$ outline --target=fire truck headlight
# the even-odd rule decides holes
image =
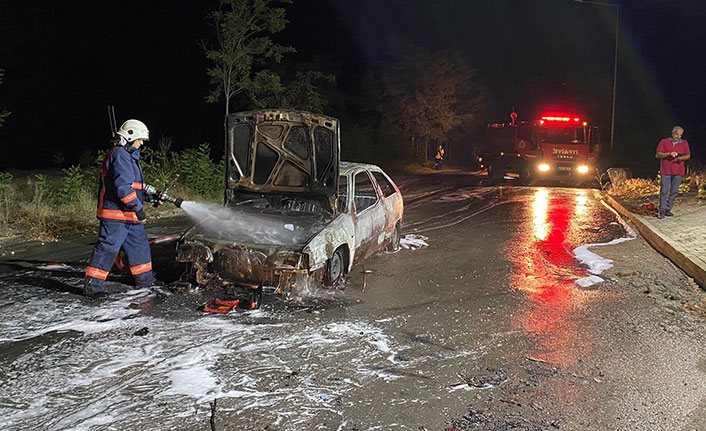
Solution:
[[[540,163],[538,167],[538,170],[542,172],[546,172],[550,170],[550,165],[545,163]]]
[[[581,174],[586,174],[589,170],[588,166],[584,165],[579,165],[577,169],[577,171]]]

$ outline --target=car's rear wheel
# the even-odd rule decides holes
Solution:
[[[488,174],[489,178],[495,179],[499,179],[503,178],[504,174],[502,170],[498,168],[497,163],[490,163],[488,166]]]
[[[531,165],[524,163],[520,168],[520,180],[521,184],[526,185],[533,185],[537,183],[536,175],[533,175]]]
[[[326,286],[335,286],[343,279],[345,271],[346,257],[345,251],[343,247],[339,247],[333,254],[327,263],[326,268],[325,279],[324,281]]]
[[[395,226],[394,231],[390,240],[386,248],[386,251],[391,252],[397,251],[398,250],[400,246],[401,237],[400,226],[398,222]]]

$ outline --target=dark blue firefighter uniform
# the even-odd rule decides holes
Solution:
[[[86,284],[85,289],[94,293],[103,292],[104,282],[121,248],[124,250],[133,276],[138,287],[148,287],[156,281],[152,273],[151,253],[144,226],[140,221],[146,219],[143,208],[144,194],[144,184],[142,172],[139,163],[139,149],[134,149],[129,143],[124,146],[115,146],[105,156],[100,174],[97,217],[100,221],[98,244],[94,248],[91,261],[86,270]]]

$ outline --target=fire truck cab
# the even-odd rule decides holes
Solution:
[[[579,115],[560,113],[545,113],[536,120],[504,124],[488,124],[486,139],[482,153],[483,164],[487,166],[489,177],[500,178],[512,173],[518,175],[522,184],[534,184],[541,179],[556,180],[578,186],[590,178],[595,170],[600,152],[599,128],[591,124]]]

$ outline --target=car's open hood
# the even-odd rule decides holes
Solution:
[[[259,193],[284,193],[292,195],[300,194],[321,199],[334,212],[335,208],[340,156],[339,121],[333,118],[301,111],[283,110],[259,110],[232,114],[227,117],[226,180],[226,201],[232,201],[238,188]]]

